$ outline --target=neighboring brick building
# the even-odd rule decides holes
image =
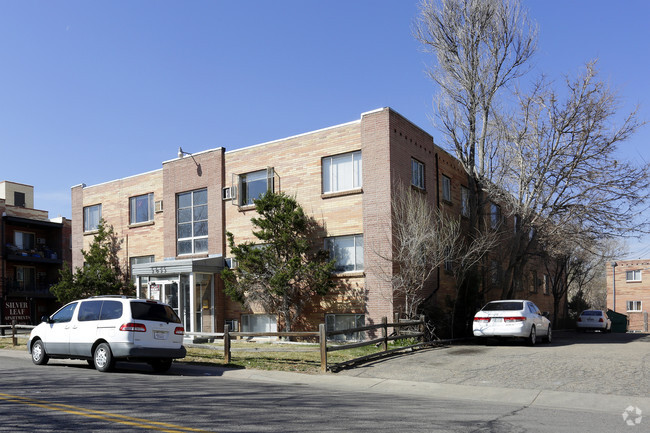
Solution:
[[[48,289],[59,280],[59,271],[66,263],[69,267],[71,260],[71,221],[62,217],[49,220],[47,211],[34,209],[34,192],[32,186],[2,180],[0,184],[0,296],[2,303],[0,314],[0,324],[10,324],[14,321],[23,324],[37,324],[41,316],[52,313],[57,307],[56,300]]]
[[[73,264],[80,267],[82,260],[80,251],[92,241],[95,227],[102,216],[124,240],[121,259],[130,264],[140,295],[170,301],[178,311],[188,331],[221,332],[225,323],[242,330],[277,330],[277,318],[260,311],[246,312],[224,295],[219,273],[227,261],[226,231],[232,232],[237,243],[253,240],[250,218],[256,213],[251,200],[266,190],[282,191],[295,196],[305,211],[324,226],[323,247],[348,253],[338,257],[337,290],[314,303],[307,313],[307,327],[315,329],[317,323],[327,323],[330,328],[347,327],[356,323],[377,323],[383,316],[392,317],[399,309],[399,300],[394,299],[389,280],[393,266],[381,257],[391,257],[391,201],[397,182],[412,186],[425,195],[431,206],[442,206],[446,212],[462,215],[461,194],[467,183],[466,174],[455,159],[435,145],[431,136],[391,109],[385,108],[362,114],[359,120],[287,138],[232,151],[217,148],[162,162],[162,169],[93,186],[78,185],[72,188]],[[452,275],[441,270],[426,290],[442,302],[446,296],[455,296],[455,287]],[[546,292],[522,292],[521,297],[532,297],[543,310],[552,311],[552,297]]]
[[[650,270],[650,259],[642,260],[625,260],[613,262],[607,265],[607,308],[628,316],[628,331],[637,331],[648,332],[648,308],[650,304],[650,278],[647,277]]]

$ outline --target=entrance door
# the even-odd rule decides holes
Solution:
[[[184,307],[185,299],[183,287],[179,288],[179,284],[177,280],[157,280],[149,282],[149,292],[147,298],[169,304],[181,320],[183,325],[186,330],[188,329],[188,325],[182,312]]]

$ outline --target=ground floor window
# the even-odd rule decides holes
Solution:
[[[336,331],[350,329],[365,326],[365,314],[326,314],[326,331]],[[333,340],[341,341],[358,340],[363,340],[363,332],[351,332],[351,333],[335,335],[330,338]]]
[[[627,311],[630,312],[638,312],[642,311],[642,301],[627,301]]]
[[[258,333],[267,332],[277,332],[277,317],[273,315],[263,314],[246,314],[241,316],[241,322],[242,332],[254,332]]]

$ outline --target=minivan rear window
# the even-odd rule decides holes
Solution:
[[[167,305],[145,302],[131,302],[132,317],[136,320],[140,320],[155,321],[171,323],[182,323],[172,308]]]
[[[490,302],[481,310],[486,311],[502,311],[519,310],[523,310],[523,302],[513,302]]]

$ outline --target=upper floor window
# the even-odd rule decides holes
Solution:
[[[414,159],[411,160],[412,170],[412,175],[411,184],[416,187],[421,189],[425,189],[425,179],[424,164]]]
[[[490,220],[491,228],[496,230],[499,226],[501,222],[501,209],[499,205],[492,203],[490,203]]]
[[[207,204],[208,200],[207,189],[202,189],[184,193],[177,194],[177,255],[187,254],[203,253],[208,251],[208,208]]]
[[[14,191],[14,205],[18,207],[25,207],[26,205],[26,198],[25,193],[16,191],[15,193]]]
[[[255,200],[261,197],[268,191],[273,191],[274,187],[273,181],[274,177],[274,169],[270,167],[268,169],[243,174],[238,176],[238,187],[240,192],[239,196],[238,205],[242,206],[253,205]]]
[[[99,226],[99,222],[102,216],[102,205],[100,204],[84,207],[83,211],[84,213],[83,217],[84,221],[84,232],[87,232],[97,230]]]
[[[322,158],[322,171],[323,193],[329,193],[350,190],[362,187],[362,161],[361,150],[349,153],[328,157]]]
[[[35,234],[26,232],[16,231],[14,234],[14,241],[15,245],[18,250],[29,250],[34,249],[35,245]]]
[[[631,271],[626,271],[626,281],[631,282],[633,282],[642,281],[641,276],[641,270],[629,270]]]
[[[130,224],[135,224],[144,222],[153,221],[154,217],[154,196],[152,192],[148,194],[142,195],[130,198]]]
[[[363,270],[364,265],[363,250],[364,252],[363,235],[351,235],[347,236],[330,237],[325,240],[325,247],[330,251],[330,258],[336,260],[336,272],[358,271]]]
[[[442,198],[444,201],[451,202],[452,198],[451,191],[451,180],[448,176],[442,175]]]
[[[463,186],[461,186],[461,215],[464,217],[469,217],[470,214],[469,189]]]

